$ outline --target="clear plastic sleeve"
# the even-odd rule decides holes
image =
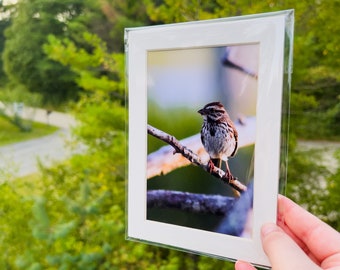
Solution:
[[[129,114],[128,132],[129,136],[127,199],[127,239],[139,241],[230,260],[244,260],[263,267],[271,267],[268,259],[262,249],[260,234],[261,225],[266,222],[277,222],[277,193],[283,193],[286,181],[287,149],[289,117],[290,84],[292,69],[294,10],[204,21],[126,29],[125,35]],[[235,178],[226,178],[218,169],[210,176],[209,157],[200,140],[201,122],[192,134],[181,136],[197,122],[202,120],[197,112],[206,104],[217,100],[225,106],[238,131],[238,152],[230,159],[229,166]],[[174,122],[186,123],[178,129]],[[161,139],[164,146],[155,150]],[[241,197],[234,196],[236,190]],[[186,122],[185,117],[192,117]]]

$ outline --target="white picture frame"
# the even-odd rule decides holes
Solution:
[[[285,181],[285,172],[282,172],[286,157],[285,147],[286,135],[282,133],[288,116],[286,109],[289,93],[291,66],[293,22],[293,10],[279,12],[204,21],[145,27],[131,28],[125,30],[128,95],[129,118],[128,129],[129,148],[128,153],[127,214],[127,239],[141,241],[224,259],[248,261],[261,266],[270,267],[270,264],[262,248],[260,234],[260,227],[267,222],[276,222],[277,214],[277,199],[280,181]],[[256,113],[256,127],[254,131],[255,146],[253,198],[252,203],[253,207],[252,232],[250,237],[240,237],[147,219],[147,148],[148,136],[147,132],[148,116],[148,95],[149,75],[148,56],[150,52],[160,52],[188,50],[229,46],[239,46],[256,44],[259,50],[258,57]]]

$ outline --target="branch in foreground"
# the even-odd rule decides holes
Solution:
[[[151,190],[147,192],[147,207],[170,208],[174,208],[191,212],[204,214],[225,215],[232,209],[235,203],[236,199],[231,197],[216,195],[197,194],[186,192],[175,191],[169,190]]]
[[[180,155],[173,155],[174,148],[168,144],[163,146],[157,150],[153,152],[148,154],[147,159],[147,179],[151,179],[153,177],[169,173],[178,168],[190,165],[191,163],[184,156]],[[239,133],[238,144],[239,148],[240,148],[255,144],[256,117],[246,117],[234,122],[235,125]],[[198,133],[188,137],[180,140],[180,143],[190,149],[200,157],[202,162],[206,162],[210,159],[208,154],[205,150],[201,142],[200,133]]]
[[[197,165],[214,176],[220,179],[224,182],[228,184],[233,188],[241,193],[246,191],[248,188],[232,176],[227,175],[224,171],[215,166],[211,167],[208,162],[204,164],[199,157],[199,156],[194,153],[189,149],[181,144],[175,137],[168,134],[148,124],[148,133],[153,136],[167,143],[172,146],[175,150],[174,149],[174,154],[179,153],[181,154],[188,160],[192,163]]]

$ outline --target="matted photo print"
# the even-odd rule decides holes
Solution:
[[[263,267],[271,266],[261,246],[260,229],[265,222],[277,222],[277,196],[286,179],[286,150],[290,77],[291,73],[294,14],[292,10],[278,12],[194,22],[126,29],[125,34],[129,112],[128,134],[129,138],[127,201],[127,239],[135,240],[229,260],[244,260]]]

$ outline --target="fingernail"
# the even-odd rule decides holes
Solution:
[[[272,232],[277,231],[279,230],[278,226],[276,224],[272,223],[267,223],[262,226],[261,231],[262,236],[265,236]]]

